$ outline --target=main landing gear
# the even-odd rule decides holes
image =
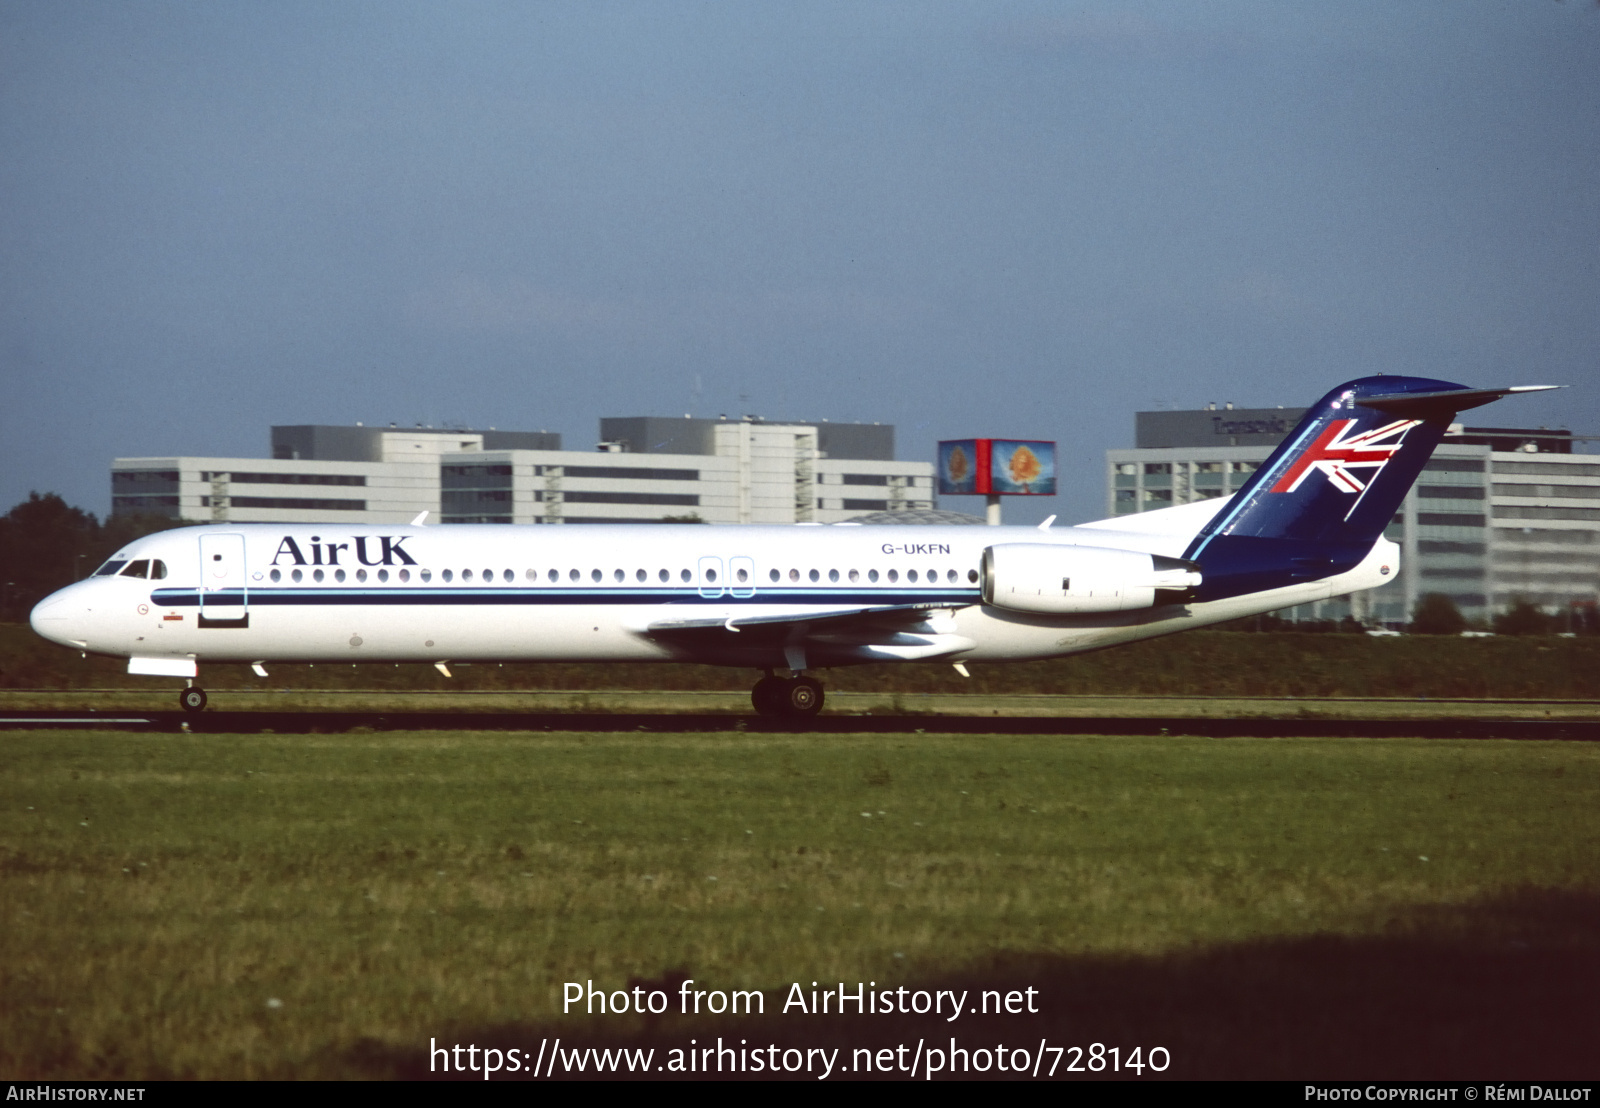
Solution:
[[[203,689],[197,686],[190,686],[181,691],[179,698],[180,705],[185,712],[196,713],[203,711],[207,703],[207,694]]]
[[[810,718],[818,714],[823,706],[824,696],[822,685],[812,677],[798,676],[784,679],[769,673],[757,682],[752,691],[752,704],[760,715],[796,718]]]

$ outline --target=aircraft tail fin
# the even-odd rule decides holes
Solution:
[[[1204,578],[1196,599],[1211,600],[1332,576],[1357,566],[1380,537],[1457,413],[1517,392],[1538,391],[1552,386],[1476,389],[1428,378],[1373,376],[1341,384],[1317,402],[1229,504],[1201,529],[1182,556],[1201,565]]]

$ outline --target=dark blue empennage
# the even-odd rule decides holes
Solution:
[[[1216,600],[1330,577],[1356,567],[1371,551],[1447,430],[1456,412],[1485,402],[1506,390],[1471,390],[1451,382],[1415,377],[1373,376],[1341,384],[1318,401],[1228,505],[1192,541],[1183,556],[1201,564],[1203,579],[1196,600]]]

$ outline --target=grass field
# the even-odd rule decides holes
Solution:
[[[562,1018],[561,983],[590,980],[609,988],[688,975],[707,988],[765,989],[773,1013],[791,981],[1039,986],[1045,1013],[1009,1032],[1167,1045],[1175,1076],[1593,1076],[1600,955],[1600,751],[1587,744],[1065,737],[488,734],[182,735],[17,731],[0,736],[0,1069],[12,1078],[387,1076],[425,1071],[428,1039],[530,1042],[547,1033],[616,1041],[751,1031],[751,1025]],[[759,1033],[859,1035],[862,1029],[768,1017]]]
[[[821,674],[830,693],[871,694],[1276,697],[1490,698],[1600,700],[1600,636],[1460,638],[1438,636],[1370,637],[1358,634],[1248,633],[1196,631],[1080,656],[1024,663],[972,663],[968,680],[943,663],[880,664],[829,670]],[[362,690],[390,692],[546,691],[563,692],[610,690],[731,692],[748,695],[756,672],[701,665],[628,663],[467,665],[454,662],[448,680],[428,665],[268,665],[270,677],[259,678],[245,665],[202,665],[201,684],[209,690],[266,693]],[[158,693],[164,705],[175,699],[181,680],[128,676],[124,660],[82,656],[38,638],[27,626],[0,624],[0,690],[122,689]]]
[[[827,696],[826,716],[890,715],[900,717],[949,716],[1096,720],[1108,718],[1318,720],[1401,720],[1405,721],[1484,720],[1600,721],[1600,700],[1462,700],[1435,698],[1126,697],[1035,694],[885,692],[833,692]],[[322,729],[339,730],[339,719],[363,713],[480,713],[505,719],[578,713],[630,716],[649,713],[754,716],[748,692],[644,690],[501,691],[245,690],[214,693],[206,720],[208,725],[245,726],[226,722],[227,713],[252,712],[284,713],[287,720],[311,721],[317,713],[328,715]],[[172,690],[70,690],[0,690],[0,718],[6,713],[39,711],[172,713],[178,709]]]

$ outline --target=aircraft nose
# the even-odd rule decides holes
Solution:
[[[86,634],[90,610],[80,597],[69,595],[73,590],[69,588],[51,594],[34,607],[30,615],[30,624],[33,630],[42,637],[57,643],[81,649],[86,648]]]

